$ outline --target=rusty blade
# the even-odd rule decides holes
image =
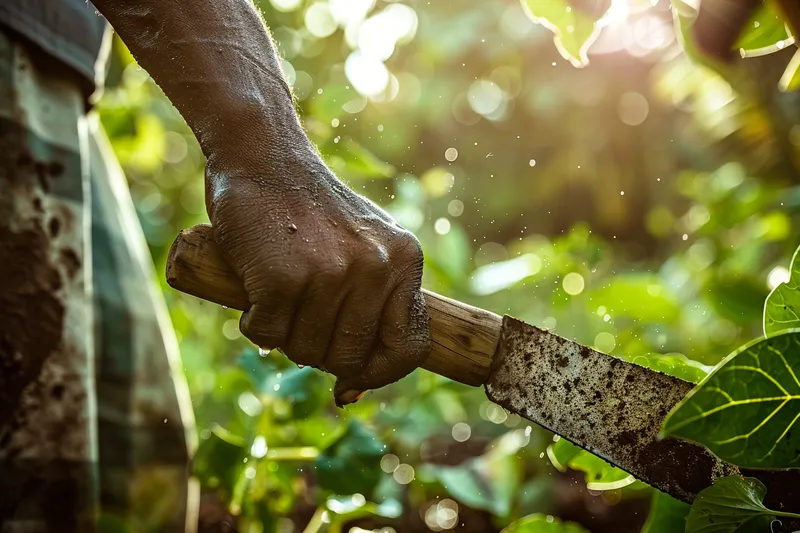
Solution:
[[[684,501],[691,502],[699,491],[711,485],[718,477],[735,474],[756,476],[768,487],[768,497],[778,509],[796,507],[800,502],[798,474],[784,471],[743,471],[718,459],[701,446],[674,439],[658,440],[658,433],[665,415],[694,387],[692,383],[603,354],[549,332],[507,316],[503,320],[503,329],[492,372],[484,387],[490,400],[552,431],[647,483]]]

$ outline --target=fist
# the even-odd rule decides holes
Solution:
[[[350,190],[330,172],[315,152],[307,151],[284,160],[262,162],[245,171],[220,170],[210,159],[207,169],[207,205],[217,244],[242,281],[252,307],[241,316],[240,329],[247,338],[262,348],[279,348],[296,364],[316,367],[338,376],[334,395],[339,406],[356,400],[362,391],[381,387],[407,375],[424,361],[429,349],[428,319],[421,290],[423,256],[418,240],[375,204]]]

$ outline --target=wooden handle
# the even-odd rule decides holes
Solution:
[[[423,290],[429,314],[432,343],[431,354],[421,367],[462,383],[475,386],[481,385],[487,380],[501,331],[502,318],[496,314]],[[170,286],[181,291],[224,306],[244,311],[250,307],[248,297],[239,279],[226,263],[214,241],[212,228],[208,225],[199,225],[182,231],[173,244],[167,260],[166,271],[167,281]]]

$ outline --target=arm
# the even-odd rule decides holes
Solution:
[[[141,65],[147,70],[182,114],[197,137],[206,157],[206,204],[216,240],[229,264],[242,280],[251,304],[239,323],[243,334],[261,347],[280,348],[296,363],[325,369],[338,377],[335,392],[337,403],[353,402],[358,391],[380,387],[403,377],[425,360],[429,346],[427,316],[421,292],[422,254],[417,239],[394,222],[383,210],[343,185],[322,162],[300,125],[270,37],[259,15],[249,0],[94,0],[94,4],[110,22]]]

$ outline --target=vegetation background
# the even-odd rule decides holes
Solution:
[[[426,256],[425,287],[500,314],[508,313],[609,353],[663,369],[699,375],[744,342],[761,335],[762,304],[770,289],[788,278],[789,259],[796,246],[800,196],[800,95],[779,91],[778,82],[795,48],[775,14],[762,9],[741,46],[748,49],[784,43],[775,53],[742,61],[728,77],[688,57],[679,42],[669,0],[613,0],[601,34],[589,51],[590,66],[578,69],[560,55],[549,30],[533,23],[518,0],[258,0],[275,39],[305,127],[332,168],[355,189],[380,204],[421,239]],[[298,369],[277,352],[261,355],[238,333],[238,313],[174,292],[160,279],[178,335],[201,440],[194,467],[203,487],[201,531],[287,532],[439,531],[494,532],[531,513],[535,531],[651,532],[680,530],[667,514],[648,514],[654,491],[588,454],[566,450],[552,434],[488,402],[482,391],[421,371],[340,411],[332,405],[332,379],[311,369]],[[207,221],[203,198],[204,158],[182,118],[117,40],[107,87],[98,109],[125,172],[159,272],[163,272],[166,251],[180,228]],[[679,508],[658,496],[656,509]]]

